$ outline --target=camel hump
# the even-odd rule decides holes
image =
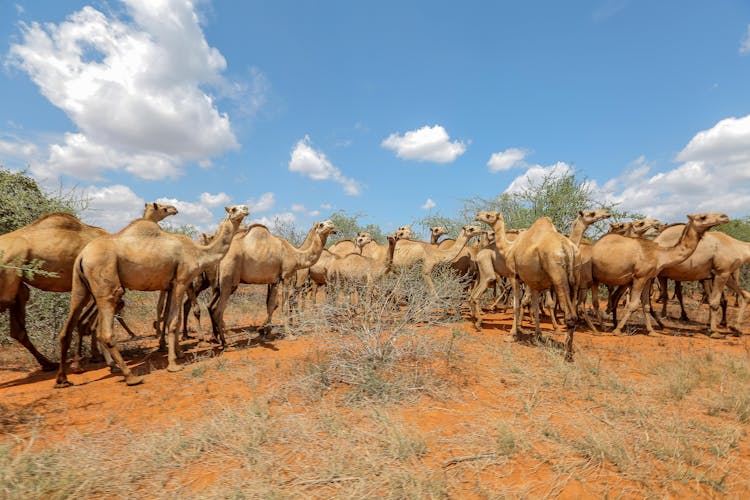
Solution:
[[[33,227],[44,226],[54,226],[54,227],[66,230],[75,230],[79,229],[84,225],[78,218],[71,214],[64,212],[51,212],[41,216],[28,225]]]

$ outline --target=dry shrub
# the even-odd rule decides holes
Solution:
[[[321,351],[312,354],[303,370],[303,384],[308,395],[314,399],[333,386],[342,385],[348,388],[346,399],[350,402],[395,402],[424,393],[438,396],[446,386],[451,370],[456,368],[461,356],[455,340],[456,334],[445,340],[424,333],[431,329],[460,320],[460,306],[464,298],[464,281],[448,268],[441,268],[433,275],[435,290],[430,290],[425,284],[417,266],[387,275],[372,286],[344,282],[329,285],[326,301],[307,309],[295,317],[296,333],[312,334],[320,338]]]

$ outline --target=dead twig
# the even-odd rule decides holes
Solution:
[[[500,454],[492,452],[491,453],[487,453],[476,455],[460,457],[453,458],[443,462],[442,467],[444,468],[464,462],[471,461],[493,458],[498,458]]]
[[[304,480],[292,480],[287,482],[287,484],[293,484],[297,486],[302,486],[319,485],[328,484],[351,481],[361,480],[363,478],[357,477],[333,477],[331,478],[327,478]]]

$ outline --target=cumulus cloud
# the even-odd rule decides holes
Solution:
[[[736,216],[750,214],[750,169],[746,168],[750,160],[750,115],[742,118],[729,118],[722,120],[709,129],[698,132],[676,156],[676,160],[682,162],[678,166],[665,172],[652,173],[644,158],[638,158],[631,169],[622,176],[606,183],[604,187],[606,201],[619,203],[621,207],[669,222],[685,220],[685,214],[703,211],[721,211]]]
[[[528,168],[524,174],[520,175],[514,179],[505,191],[507,193],[519,193],[524,191],[533,185],[538,184],[547,176],[560,176],[570,174],[574,172],[571,166],[564,162],[558,162],[548,166],[535,165]]]
[[[122,185],[112,185],[103,187],[91,186],[83,189],[83,196],[89,201],[86,209],[81,215],[82,220],[89,224],[101,227],[111,232],[117,232],[133,220],[142,217],[145,203],[144,199],[135,194],[129,187]]]
[[[48,159],[32,166],[32,171],[43,176],[66,174],[83,180],[100,180],[107,170],[124,170],[145,180],[179,176],[182,164],[192,162],[205,164],[211,158],[238,147],[228,116],[219,112],[205,87],[227,85],[222,76],[227,64],[224,57],[206,42],[191,0],[166,0],[158,3],[145,0],[123,0],[129,17],[119,18],[87,6],[58,24],[21,24],[21,42],[10,46],[9,63],[27,73],[48,100],[67,114],[78,131],[65,133],[60,142],[50,145]]]
[[[32,143],[15,137],[10,136],[5,138],[0,138],[0,159],[12,163],[20,162],[26,164],[38,154],[38,149],[36,145]]]
[[[208,207],[226,206],[230,203],[231,199],[226,193],[222,192],[213,195],[209,193],[205,192],[200,195],[200,203]]]
[[[295,225],[297,220],[295,214],[288,212],[284,212],[269,216],[265,216],[258,218],[253,218],[248,222],[251,224],[262,224],[266,226],[273,232],[279,229]]]
[[[430,198],[428,198],[424,204],[420,207],[424,210],[429,210],[435,207],[436,205],[436,203]]]
[[[247,204],[249,208],[251,213],[265,212],[273,208],[275,204],[275,197],[274,193],[270,192],[266,192],[259,197],[257,201],[251,198],[247,200],[246,204]]]
[[[487,163],[490,172],[496,172],[509,170],[514,167],[523,166],[523,160],[527,154],[526,150],[515,148],[509,148],[504,151],[493,153]]]
[[[417,130],[409,131],[402,135],[395,132],[382,141],[381,146],[394,151],[399,158],[440,163],[448,163],[452,162],[466,151],[466,143],[458,141],[451,141],[449,136],[445,129],[439,125],[431,126],[425,126]]]
[[[323,152],[317,150],[312,147],[310,138],[306,135],[304,138],[297,142],[291,153],[291,156],[288,167],[290,171],[299,173],[314,180],[332,180],[342,185],[346,195],[359,195],[361,191],[359,183],[355,180],[351,178],[345,177],[339,169],[333,165]]]
[[[750,25],[748,25],[745,35],[740,44],[739,52],[742,54],[746,54],[750,53]]]

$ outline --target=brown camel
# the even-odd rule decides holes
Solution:
[[[66,355],[70,342],[71,332],[87,302],[93,297],[99,310],[99,338],[122,372],[128,385],[134,385],[142,382],[142,377],[135,376],[123,360],[112,331],[114,313],[126,289],[149,291],[172,290],[168,307],[168,371],[177,371],[183,368],[175,362],[180,351],[176,337],[179,322],[179,310],[186,289],[202,271],[209,268],[221,259],[229,249],[233,237],[242,220],[248,215],[247,206],[226,207],[227,214],[212,242],[206,246],[199,245],[185,235],[165,232],[155,222],[141,219],[133,222],[117,233],[101,237],[89,243],[77,257],[74,266],[70,311],[60,334],[60,346],[61,358],[55,387],[66,387],[70,385],[66,375]]]
[[[410,239],[402,239],[401,234],[408,234],[404,231],[398,230],[395,235],[399,242],[394,252],[393,267],[408,267],[422,261],[422,278],[431,290],[435,290],[431,275],[432,271],[438,264],[450,262],[457,257],[470,239],[482,233],[482,229],[477,226],[464,226],[454,245],[447,249],[443,249],[427,242]],[[381,260],[383,253],[388,251],[387,247],[378,245],[373,242],[363,247],[362,255]]]
[[[340,240],[329,247],[329,249],[324,249],[316,263],[309,267],[297,270],[295,276],[293,285],[295,290],[295,296],[300,295],[303,290],[308,290],[313,304],[316,304],[318,291],[320,287],[325,287],[327,283],[327,271],[330,264],[337,259],[341,258],[351,253],[361,254],[363,246],[371,242],[372,238],[371,234],[367,232],[359,232],[354,241],[350,240]]]
[[[270,233],[267,227],[260,225],[252,225],[248,232],[235,238],[226,256],[219,264],[218,277],[218,285],[214,289],[211,303],[209,307],[214,335],[219,337],[225,345],[223,315],[230,296],[236,289],[240,283],[251,284],[265,284],[270,285],[267,298],[267,316],[265,324],[271,324],[272,316],[278,301],[277,293],[278,287],[298,270],[315,264],[321,255],[328,237],[335,228],[331,220],[316,222],[314,226],[314,236],[308,249],[301,250],[294,247],[286,240]]]
[[[372,257],[366,257],[358,253],[351,253],[345,256],[333,259],[328,266],[327,271],[327,282],[340,281],[344,281],[353,282],[370,286],[378,279],[385,275],[391,268],[395,246],[398,240],[395,235],[388,235],[388,250],[377,259]]]
[[[630,293],[626,311],[614,329],[613,334],[620,335],[632,312],[643,305],[647,331],[651,335],[657,335],[651,326],[650,315],[645,312],[645,305],[648,301],[649,284],[665,267],[677,264],[688,258],[696,248],[705,231],[717,225],[728,222],[729,218],[725,214],[713,213],[702,213],[688,216],[689,222],[684,228],[677,242],[672,247],[663,247],[653,241],[641,238],[632,238],[614,234],[607,234],[595,243],[592,250],[592,275],[595,282],[619,286],[631,285]]]
[[[513,289],[513,299],[514,319],[510,337],[514,340],[519,340],[521,331],[521,281],[525,284],[531,294],[531,302],[537,338],[541,335],[539,320],[539,293],[552,288],[564,313],[566,327],[565,360],[572,361],[573,355],[573,337],[577,319],[577,313],[575,305],[575,295],[578,288],[576,267],[578,262],[578,248],[571,240],[557,231],[549,218],[543,217],[533,223],[529,229],[520,234],[507,250],[506,263],[511,274],[511,282]],[[496,241],[499,236],[496,230]]]
[[[664,267],[659,274],[659,282],[665,292],[668,278],[678,283],[682,281],[699,281],[710,280],[708,333],[714,338],[724,338],[717,330],[719,319],[719,310],[722,293],[726,285],[738,295],[740,304],[736,322],[729,327],[733,332],[738,333],[750,295],[747,291],[741,289],[734,276],[743,264],[750,262],[750,243],[737,240],[723,233],[713,231],[705,234],[692,254],[682,262]],[[684,229],[684,224],[667,227],[653,241],[663,246],[672,246]],[[683,315],[686,319],[681,292],[678,296]],[[666,316],[666,301],[664,301],[661,315]]]
[[[55,292],[70,292],[72,285],[73,263],[80,252],[91,240],[110,234],[101,228],[85,224],[72,215],[65,213],[50,213],[23,227],[0,236],[0,257],[2,264],[14,263],[43,262],[41,269],[45,274],[35,273],[33,277],[21,276],[14,269],[0,268],[0,311],[10,308],[10,335],[28,349],[45,371],[51,371],[57,368],[57,364],[50,361],[37,350],[29,340],[26,329],[25,308],[29,295],[28,285],[40,290]],[[144,217],[156,221],[178,212],[173,206],[154,203],[145,204]],[[87,316],[95,318],[95,311],[91,310]],[[96,343],[92,342],[92,349],[96,351]],[[88,330],[82,328],[78,335]]]

